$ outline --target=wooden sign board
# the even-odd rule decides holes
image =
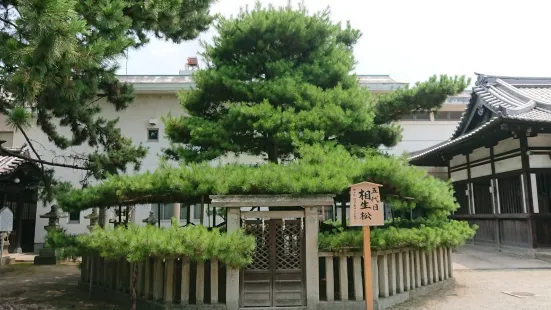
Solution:
[[[379,189],[382,185],[368,182],[362,182],[362,183],[351,185],[350,190],[350,226],[380,226],[384,225],[384,206],[381,200]]]
[[[11,232],[13,229],[13,217],[14,219],[13,212],[7,207],[3,207],[5,208],[0,209],[0,232]]]

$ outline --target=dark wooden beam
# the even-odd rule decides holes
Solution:
[[[531,185],[530,168],[528,150],[528,142],[527,135],[526,131],[519,131],[518,134],[520,145],[520,152],[522,167],[522,173],[524,181],[523,189],[525,192],[525,197],[526,209],[527,213],[533,215],[534,213],[532,191],[532,186],[538,186],[535,184]],[[531,233],[531,244],[534,249],[537,245],[537,236],[534,218],[529,219],[529,225]]]

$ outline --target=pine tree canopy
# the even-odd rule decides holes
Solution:
[[[104,98],[118,110],[126,108],[134,99],[132,86],[118,82],[116,76],[117,60],[130,49],[144,46],[152,36],[177,42],[194,38],[202,31],[207,29],[212,20],[208,10],[213,0],[152,0],[140,1],[118,0],[0,0],[0,112],[8,116],[8,121],[15,129],[23,131],[29,145],[33,145],[24,130],[34,122],[59,149],[86,144],[94,151],[83,155],[80,169],[88,170],[91,176],[98,178],[124,170],[130,163],[137,167],[147,151],[142,145],[134,145],[130,139],[123,137],[116,125],[117,119],[106,119],[97,115],[101,110],[97,100]],[[61,128],[69,128],[73,135],[67,136],[61,134]]]
[[[429,111],[439,108],[447,97],[463,90],[469,83],[465,77],[434,77],[423,83],[382,96],[375,96],[359,86],[356,76],[351,73],[355,65],[353,48],[361,33],[347,25],[332,22],[328,11],[311,14],[304,9],[264,7],[257,5],[253,10],[243,11],[235,17],[221,18],[214,24],[218,34],[211,44],[205,44],[204,58],[207,63],[206,69],[198,71],[194,76],[197,88],[181,95],[182,106],[190,116],[166,118],[166,134],[174,144],[166,153],[173,158],[189,162],[210,160],[231,152],[265,156],[271,163],[297,156],[298,145],[322,143],[333,140],[345,146],[354,153],[361,154],[365,148],[376,148],[382,145],[392,147],[401,139],[401,127],[395,123],[402,116],[417,111]]]

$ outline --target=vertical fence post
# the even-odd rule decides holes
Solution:
[[[212,258],[210,264],[210,278],[211,278],[210,282],[211,290],[210,289],[211,295],[211,304],[217,304],[218,302],[218,262],[216,258]]]
[[[327,301],[334,301],[334,266],[333,264],[334,260],[332,256],[323,257],[325,258],[326,283],[326,289]]]
[[[185,258],[187,259],[182,258],[182,263],[181,290],[181,304],[184,305],[188,305],[189,303],[190,287],[190,263],[189,259]]]

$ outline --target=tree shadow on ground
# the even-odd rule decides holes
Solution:
[[[89,299],[87,291],[78,288],[79,274],[78,266],[74,265],[37,266],[30,264],[18,264],[10,266],[10,270],[4,271],[0,279],[0,310],[9,309],[58,309],[62,310],[69,309],[96,310],[94,309],[116,310],[129,308],[129,301],[123,301],[117,304],[103,300]]]

